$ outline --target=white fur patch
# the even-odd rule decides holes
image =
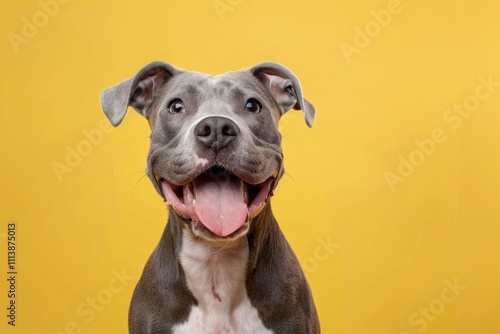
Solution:
[[[235,245],[219,248],[209,245],[206,241],[194,238],[188,231],[184,230],[182,249],[180,255],[181,264],[185,272],[188,286],[197,300],[199,305],[192,307],[187,321],[174,327],[173,334],[273,334],[273,332],[266,328],[258,316],[257,310],[252,306],[247,294],[245,283],[246,271],[248,259],[248,244],[244,238]]]
[[[204,167],[208,164],[208,160],[207,159],[201,158],[195,153],[194,154],[194,159],[196,166],[199,166]]]

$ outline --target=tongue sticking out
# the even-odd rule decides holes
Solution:
[[[193,201],[193,210],[198,219],[205,227],[218,236],[223,237],[230,235],[244,225],[247,219],[248,211],[246,188],[242,180],[235,176],[224,173],[217,173],[217,175],[204,175],[197,178],[193,183],[193,190],[195,201]]]

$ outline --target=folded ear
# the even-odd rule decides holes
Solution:
[[[153,62],[146,66],[137,73],[134,78],[128,79],[102,91],[100,97],[102,109],[113,126],[118,126],[124,118],[128,106],[132,106],[136,111],[145,117],[148,117],[150,109],[156,97],[168,80],[180,71],[167,63],[159,62]]]
[[[256,65],[249,70],[265,87],[270,93],[280,109],[282,115],[291,109],[302,110],[304,115],[305,120],[308,126],[312,127],[315,115],[315,109],[313,105],[303,98],[301,86],[297,77],[288,69],[282,65],[271,62],[267,62]]]

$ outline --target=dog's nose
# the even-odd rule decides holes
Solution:
[[[223,148],[228,146],[238,135],[240,131],[239,127],[229,118],[216,116],[212,116],[204,119],[197,124],[194,130],[195,135],[198,141],[203,144],[207,148],[211,148],[216,152]]]

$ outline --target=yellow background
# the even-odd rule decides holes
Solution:
[[[42,3],[27,0],[4,3],[0,16],[1,88],[1,131],[0,282],[0,333],[126,333],[127,311],[133,288],[165,225],[166,209],[147,178],[143,178],[149,131],[147,122],[131,109],[120,127],[99,129],[104,118],[99,102],[99,91],[133,75],[149,61],[162,60],[186,69],[216,74],[270,60],[287,65],[301,80],[305,96],[317,107],[317,119],[312,130],[306,127],[300,112],[292,111],[281,121],[287,172],[273,199],[274,212],[306,271],[315,296],[323,331],[327,334],[500,333],[499,301],[500,297],[500,130],[500,87],[496,87],[455,130],[445,117],[454,104],[473,103],[477,88],[484,95],[479,77],[500,82],[500,30],[498,1],[402,0],[386,26],[375,23],[373,15],[394,5],[385,0],[323,1],[206,0],[202,1],[68,1],[44,17]],[[8,221],[18,222],[18,317],[15,329],[6,325],[6,234]],[[391,186],[386,173],[397,174],[401,159],[422,158],[416,142],[430,139],[435,128],[442,129],[446,138],[407,175]],[[103,135],[72,170],[56,176],[53,163],[66,164],[68,149],[85,148],[86,135],[96,129]],[[39,29],[15,48],[8,38],[22,33],[23,25],[38,19]],[[357,43],[363,47],[347,58],[339,46]],[[451,302],[443,302],[452,296],[446,282],[463,287]],[[92,297],[101,302],[93,315],[88,304]],[[369,41],[358,36],[357,29],[370,29]],[[124,271],[129,278],[122,282],[115,280],[116,272]],[[431,307],[433,311],[427,320],[419,313]]]

